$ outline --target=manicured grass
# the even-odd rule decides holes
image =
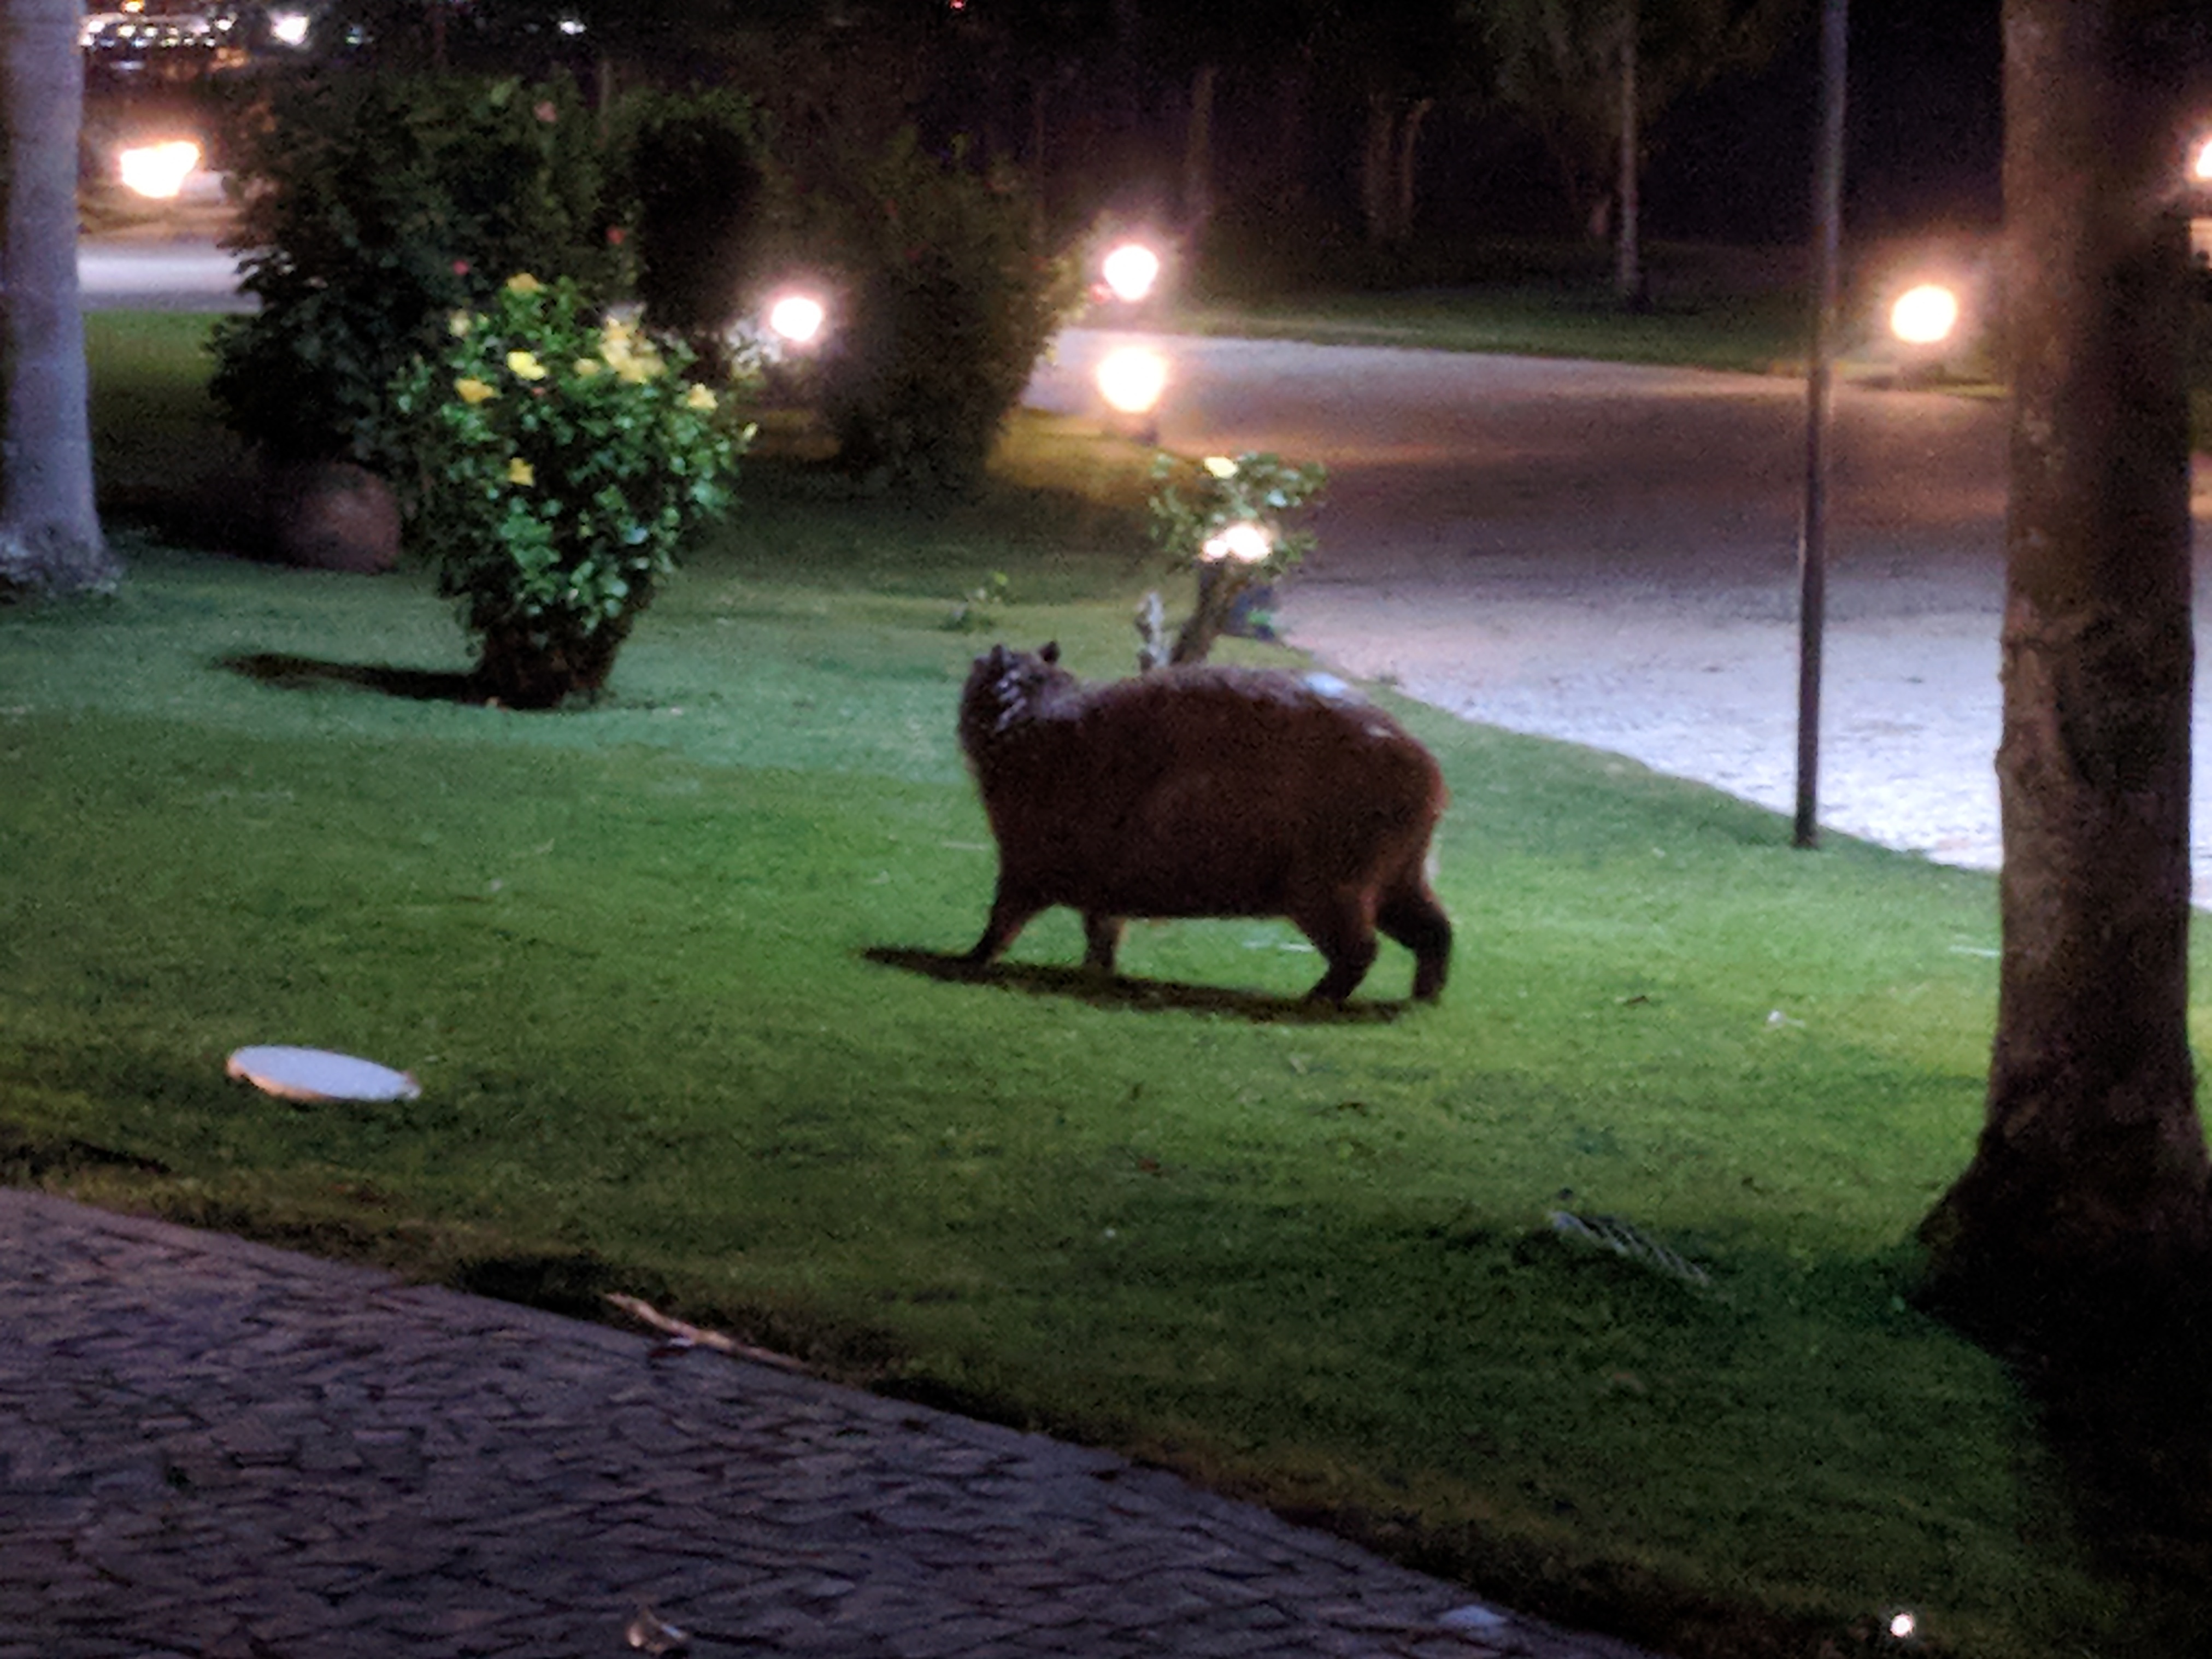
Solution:
[[[1048,916],[987,977],[950,964],[981,927],[994,861],[951,734],[957,684],[985,635],[946,629],[952,599],[1002,570],[1015,596],[995,634],[1061,641],[1080,673],[1127,671],[1129,605],[1148,577],[1115,493],[1127,461],[1059,428],[1029,428],[1013,461],[1031,477],[1087,468],[1090,500],[1013,486],[933,519],[769,480],[641,625],[599,708],[529,716],[425,696],[465,665],[465,642],[423,580],[293,573],[138,540],[115,599],[0,614],[0,1160],[9,1176],[582,1310],[626,1290],[872,1385],[1124,1448],[1349,1532],[1516,1604],[1698,1655],[1872,1651],[1884,1609],[1915,1608],[1930,1651],[2001,1656],[2124,1650],[2129,1588],[2073,1528],[2063,1479],[1999,1365],[1907,1305],[1911,1231],[1971,1151],[1990,1022],[1996,922],[1990,881],[1846,842],[1802,854],[1776,817],[1613,757],[1404,710],[1451,782],[1437,886],[1460,930],[1454,981],[1437,1008],[1404,1007],[1410,961],[1393,945],[1343,1015],[1299,1003],[1319,964],[1286,924],[1229,921],[1133,927],[1119,985],[1085,981],[1073,919]],[[224,1054],[255,1041],[331,1045],[412,1068],[425,1093],[403,1105],[288,1107],[224,1080]],[[1620,1217],[1705,1270],[1702,1286],[1570,1240],[1555,1212]]]

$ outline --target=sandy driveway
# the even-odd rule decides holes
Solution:
[[[1267,448],[1329,463],[1333,481],[1316,556],[1285,592],[1282,613],[1291,639],[1355,676],[1392,678],[1408,693],[1477,720],[1601,747],[1789,812],[1796,790],[1796,553],[1803,460],[1803,384],[1778,378],[1347,348],[1170,339],[1177,379],[1162,422],[1164,443],[1188,453]],[[1994,867],[2000,847],[1992,758],[1998,735],[2005,416],[2000,406],[1942,395],[1844,390],[1838,401],[1836,507],[1823,696],[1820,817],[1826,826],[1962,865]],[[1074,331],[1032,399],[1064,410],[1086,407],[1088,368],[1110,337]],[[2212,768],[2199,768],[2194,811],[2197,897],[2212,902]],[[2212,554],[2212,470],[2198,463],[2199,566]],[[2212,702],[2200,675],[2197,743],[2212,754]]]

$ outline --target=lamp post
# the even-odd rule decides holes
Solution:
[[[1808,377],[1808,406],[1805,501],[1800,558],[1800,649],[1796,802],[1792,843],[1802,849],[1818,847],[1818,771],[1822,641],[1824,629],[1832,370],[1838,325],[1849,0],[1824,0],[1822,14],[1820,128],[1817,155],[1814,343]]]

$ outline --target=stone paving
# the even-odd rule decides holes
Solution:
[[[1463,1590],[1111,1455],[870,1395],[772,1367],[145,1219],[115,1216],[40,1193],[0,1193],[0,1659],[382,1659],[411,1654],[569,1659],[634,1651],[904,1659],[1268,1655],[1415,1659],[1641,1659],[1632,1648],[1489,1608]]]

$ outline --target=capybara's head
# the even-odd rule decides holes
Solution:
[[[1012,650],[1000,643],[975,660],[961,698],[958,737],[963,751],[972,762],[981,759],[999,740],[1036,715],[1055,696],[1076,685],[1073,677],[1060,666],[1057,642],[1048,642],[1035,654]]]

